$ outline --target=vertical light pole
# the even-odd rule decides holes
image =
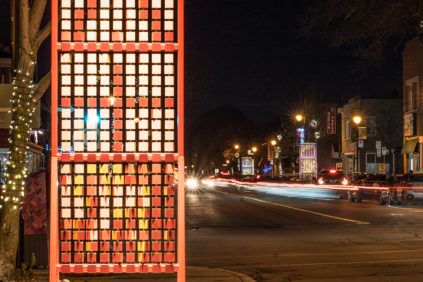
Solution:
[[[239,144],[235,144],[234,147],[235,151],[236,149],[237,166],[237,172],[241,174],[240,163],[240,146]]]
[[[275,140],[271,140],[270,143],[272,146],[272,152],[273,156],[272,161],[272,175],[276,175],[276,167],[275,162],[276,164],[275,155],[275,146],[277,143],[277,141]]]
[[[356,149],[356,159],[356,171],[357,173],[359,169],[360,171],[359,162],[359,148],[358,144],[359,140],[358,131],[358,126],[361,122],[362,121],[362,117],[358,115],[354,115],[352,119],[356,126],[357,132]]]
[[[302,132],[304,136],[304,142],[305,140],[305,116],[302,114],[297,114],[295,117],[295,118],[297,121],[298,122],[303,122]],[[298,154],[300,151],[301,137],[301,131],[299,131],[300,135],[299,137],[298,148]],[[298,173],[300,176],[300,168],[301,164],[299,163],[299,169]],[[295,169],[293,169],[294,174],[295,173]],[[297,129],[297,135],[298,133],[298,127]],[[300,160],[298,161],[300,162]]]
[[[255,154],[257,151],[257,147],[253,146],[251,149],[251,150],[253,154],[253,173],[255,176],[255,169],[256,171],[255,164]]]

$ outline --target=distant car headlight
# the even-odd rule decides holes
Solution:
[[[325,183],[323,179],[324,178],[319,178],[318,180],[318,184],[324,184]]]
[[[348,185],[349,183],[348,179],[344,178],[343,177],[342,184],[343,185]]]
[[[210,180],[202,180],[201,183],[205,185],[206,185],[211,188],[214,187],[214,182]]]
[[[188,178],[186,181],[186,185],[188,189],[197,189],[199,187],[198,180],[194,178]]]

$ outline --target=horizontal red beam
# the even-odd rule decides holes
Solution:
[[[179,265],[177,264],[66,264],[60,265],[60,263],[57,267],[60,273],[66,273],[169,273],[178,271]]]
[[[94,52],[98,51],[109,52],[109,51],[118,52],[122,51],[129,52],[136,52],[134,51],[146,52],[150,51],[157,52],[165,51],[166,52],[173,52],[179,49],[179,45],[176,43],[83,43],[79,43],[72,42],[68,43],[57,43],[57,49],[63,51],[83,51]]]
[[[96,153],[65,153],[61,154],[58,154],[58,160],[62,162],[101,162],[99,163],[108,162],[176,162],[178,159],[178,154],[172,154],[150,153],[144,153],[146,154],[138,153],[126,153],[120,154]]]

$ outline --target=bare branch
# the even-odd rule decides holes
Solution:
[[[37,34],[37,35],[33,44],[33,52],[36,54],[40,46],[49,35],[50,35],[51,31],[51,21],[49,21]]]
[[[34,96],[37,101],[39,101],[42,97],[50,85],[51,79],[51,72],[49,71],[39,82],[36,87],[34,92]]]
[[[29,16],[29,35],[32,42],[36,37],[40,27],[41,21],[43,17],[45,10],[47,0],[34,0],[31,9],[28,14]]]

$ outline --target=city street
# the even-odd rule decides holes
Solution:
[[[303,188],[237,187],[224,183],[212,188],[203,186],[197,191],[188,191],[186,204],[187,224],[187,264],[193,266],[204,266],[225,269],[245,274],[259,281],[421,281],[423,277],[423,206],[392,207],[379,205],[376,201],[366,200],[361,203],[353,203],[348,200],[340,200],[333,194],[325,190],[311,190]],[[272,194],[265,193],[269,190]]]

